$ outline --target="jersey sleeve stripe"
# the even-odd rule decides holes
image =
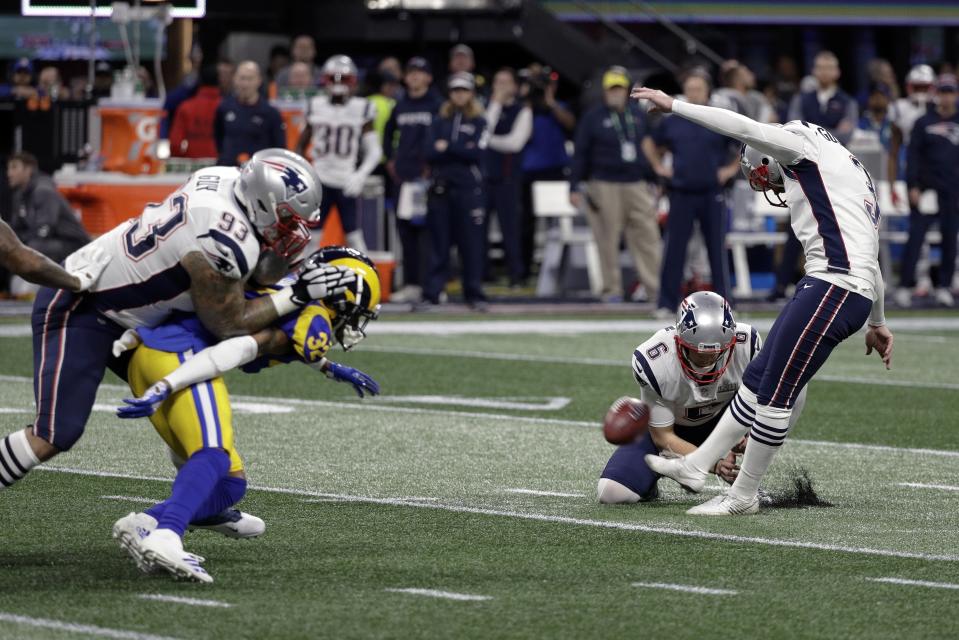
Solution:
[[[249,269],[248,263],[242,248],[232,237],[216,229],[209,229],[209,236],[219,243],[229,248],[234,255],[241,276],[247,275]]]
[[[751,340],[750,338],[751,352],[750,358],[751,360],[755,357],[757,344],[758,334],[757,330],[753,327],[751,330]]]
[[[110,310],[117,311],[141,307],[172,299],[189,290],[190,286],[190,278],[188,273],[179,263],[152,276],[143,281],[132,283],[111,289],[97,291],[94,295],[95,304],[99,310]]]
[[[810,205],[811,210],[817,222],[818,231],[823,240],[823,244],[828,263],[826,268],[830,272],[848,274],[850,270],[850,264],[841,230],[817,163],[804,159],[790,167]]]
[[[651,367],[643,354],[638,349],[634,353],[634,367],[637,362],[641,367],[646,377],[647,382],[651,385],[657,394],[662,398],[662,393],[657,380],[654,375]]]

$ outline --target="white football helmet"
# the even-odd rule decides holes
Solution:
[[[762,192],[770,204],[777,207],[788,207],[787,203],[780,197],[784,190],[783,173],[777,161],[771,157],[743,143],[741,149],[740,160],[742,172],[753,190]],[[776,202],[769,196],[770,191],[776,196]]]
[[[321,71],[322,84],[331,95],[338,96],[348,96],[354,91],[358,83],[358,73],[356,65],[350,57],[345,55],[335,55],[326,60]]]
[[[234,185],[234,195],[246,213],[261,239],[264,247],[286,259],[293,258],[304,249],[310,238],[305,222],[319,220],[322,192],[320,183],[311,165],[299,155],[284,149],[270,148],[255,153],[240,169],[240,174]]]
[[[684,371],[689,378],[700,384],[708,384],[716,381],[722,376],[732,358],[736,340],[736,324],[729,303],[720,295],[710,291],[698,291],[686,297],[681,303],[675,327],[675,339],[678,357]],[[693,362],[690,358],[690,354],[707,357],[698,359],[701,363]],[[704,367],[703,360],[711,361]]]

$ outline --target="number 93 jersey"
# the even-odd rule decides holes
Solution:
[[[313,165],[323,185],[343,189],[348,178],[356,169],[362,135],[365,125],[373,121],[376,112],[374,104],[365,98],[359,97],[349,97],[344,103],[333,103],[328,95],[321,94],[311,98],[307,120],[312,130],[310,148]]]
[[[225,277],[245,281],[257,263],[261,243],[233,194],[233,185],[239,174],[238,168],[212,167],[194,173],[187,182],[160,203],[147,205],[141,215],[117,226],[93,242],[113,257],[91,292],[98,310],[124,327],[157,326],[173,311],[194,311],[189,293],[190,276],[180,262],[188,253],[199,252]]]
[[[756,329],[745,323],[736,323],[736,342],[729,365],[719,379],[709,384],[699,384],[686,375],[680,362],[675,339],[675,328],[671,326],[659,331],[635,349],[632,360],[633,375],[641,388],[641,397],[651,408],[650,427],[665,427],[673,424],[686,427],[702,425],[721,412],[732,399],[742,383],[743,372],[751,360],[758,355],[762,347],[762,340]]]

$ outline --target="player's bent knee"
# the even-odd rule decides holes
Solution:
[[[640,495],[634,492],[625,486],[614,480],[607,478],[601,478],[598,483],[597,490],[597,498],[600,504],[631,504],[639,502],[641,499]]]

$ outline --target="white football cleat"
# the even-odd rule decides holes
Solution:
[[[900,287],[894,292],[893,297],[894,301],[899,308],[908,308],[912,307],[912,298],[913,294],[912,289]]]
[[[156,567],[165,570],[176,577],[198,582],[213,583],[213,578],[200,564],[204,558],[187,552],[183,549],[181,537],[169,529],[155,529],[141,541],[140,546],[144,560],[152,567]]]
[[[955,306],[955,301],[951,291],[947,288],[941,288],[936,289],[934,293],[934,298],[938,305],[951,308]]]
[[[112,528],[112,536],[126,553],[133,559],[139,569],[146,573],[150,573],[154,570],[149,564],[145,562],[142,554],[141,543],[157,526],[157,520],[148,514],[140,512],[133,512],[115,522]]]
[[[687,464],[684,457],[670,458],[650,454],[646,454],[644,458],[648,466],[656,473],[662,476],[667,477],[675,481],[688,491],[698,493],[702,491],[708,474],[699,472]]]
[[[732,497],[727,494],[714,497],[706,502],[691,508],[685,512],[690,515],[718,516],[739,515],[751,515],[759,512],[760,497],[756,496],[750,501],[745,501]]]
[[[190,524],[189,530],[204,529],[214,531],[228,537],[244,539],[256,538],[265,532],[265,522],[256,516],[234,509],[227,509],[219,514],[205,520]]]

